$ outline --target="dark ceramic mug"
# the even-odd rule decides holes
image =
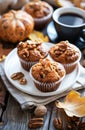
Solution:
[[[83,37],[85,40],[85,11],[79,8],[75,7],[62,7],[57,9],[53,12],[53,16],[52,16],[55,28],[56,31],[60,40],[70,40],[68,41],[72,43],[76,44],[75,43],[83,33]]]

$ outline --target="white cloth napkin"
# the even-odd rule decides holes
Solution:
[[[78,79],[74,85],[67,90],[59,94],[52,96],[47,97],[33,96],[25,93],[15,88],[7,79],[5,75],[4,70],[1,65],[0,67],[0,72],[1,78],[3,81],[7,89],[10,93],[17,101],[20,105],[22,109],[29,109],[33,107],[41,104],[45,105],[62,97],[66,95],[69,91],[73,89],[76,90],[83,89],[85,86],[85,70],[81,65],[80,68],[80,74]]]

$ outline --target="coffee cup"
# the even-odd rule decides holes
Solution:
[[[83,35],[85,35],[85,10],[75,7],[63,7],[56,9],[53,13],[52,19],[53,18],[54,25],[56,32],[57,33],[60,40],[68,40],[70,42],[75,44],[76,42],[82,34],[82,32],[84,32]],[[85,39],[85,36],[83,36],[84,37]]]

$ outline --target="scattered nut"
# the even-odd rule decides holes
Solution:
[[[31,120],[30,118],[28,125],[30,129],[37,128],[43,126],[44,122],[43,124],[44,119],[42,118],[32,118]]]
[[[83,62],[81,63],[84,68],[85,66],[85,59],[81,61]]]
[[[18,80],[21,85],[23,85],[27,84],[27,79],[25,78],[23,73],[21,72],[16,72],[18,73],[13,73],[11,76],[12,79],[14,80]]]
[[[0,58],[0,62],[4,60],[6,57],[6,55],[2,55]]]
[[[25,79],[24,77],[20,79],[19,82],[22,86],[23,85],[27,84],[27,82],[26,77]]]
[[[0,126],[4,125],[4,122],[2,120],[0,123]]]
[[[78,126],[80,122],[80,118],[73,116],[74,117],[70,117],[71,123],[76,125],[77,126]]]
[[[16,72],[18,73],[13,73],[11,76],[12,79],[14,80],[18,80],[24,77],[24,74],[21,72]]]
[[[53,122],[56,129],[61,130],[62,130],[62,122],[60,118],[54,118]]]
[[[43,105],[38,105],[40,106],[37,106],[34,112],[34,113],[36,117],[40,117],[44,116],[47,112],[47,108]]]
[[[67,130],[72,130],[72,126],[68,124],[67,126]]]
[[[84,130],[85,128],[85,122],[80,122],[79,126],[79,130]]]

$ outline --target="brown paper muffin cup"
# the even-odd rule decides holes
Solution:
[[[25,61],[20,58],[19,58],[21,65],[23,68],[24,69],[27,71],[29,71],[32,66],[38,62]]]
[[[66,74],[68,74],[74,71],[78,64],[78,62],[74,62],[73,64],[63,64],[64,67],[66,71]]]
[[[66,71],[66,74],[68,74],[74,71],[79,62],[81,58],[81,51],[79,57],[75,62],[72,63],[64,64],[63,65]]]
[[[35,85],[37,89],[43,92],[51,92],[57,90],[61,82],[60,82],[56,84],[51,83],[49,84],[40,83],[42,84],[36,83],[34,80]]]
[[[41,82],[35,79],[32,75],[32,67],[30,70],[30,75],[37,89],[43,92],[51,92],[56,91],[59,87],[59,86],[63,80],[65,76],[64,74],[64,76],[60,78],[60,80],[53,82],[49,83],[43,82]]]

